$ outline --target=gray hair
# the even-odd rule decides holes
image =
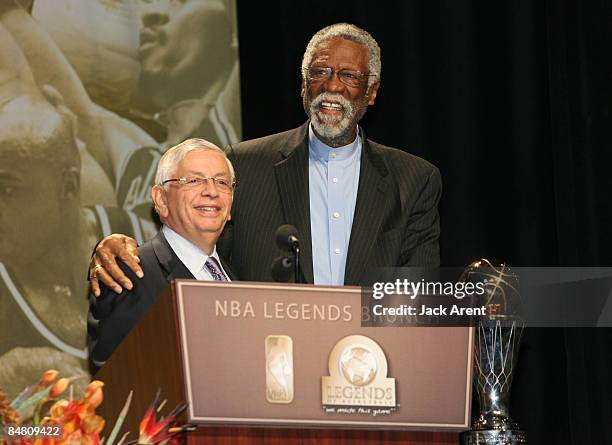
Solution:
[[[380,47],[374,38],[366,31],[354,25],[347,23],[338,23],[326,27],[317,32],[311,39],[307,46],[303,57],[301,69],[303,79],[307,79],[307,70],[312,62],[313,56],[316,49],[319,44],[325,41],[333,39],[343,39],[350,40],[368,47],[368,68],[369,74],[374,74],[368,78],[368,88],[376,82],[380,80],[381,66],[381,62]]]
[[[189,152],[194,151],[211,150],[221,152],[224,156],[228,166],[231,176],[231,180],[235,182],[235,173],[234,168],[231,162],[227,157],[225,152],[220,148],[214,144],[206,140],[198,138],[190,138],[168,149],[161,157],[159,161],[155,178],[155,183],[159,186],[163,186],[164,181],[172,178],[170,177],[174,172],[179,164]]]

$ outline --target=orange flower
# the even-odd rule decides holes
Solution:
[[[178,406],[167,415],[164,419],[157,421],[156,416],[157,408],[159,401],[160,392],[159,390],[140,423],[139,428],[139,433],[138,444],[155,444],[171,438],[174,436],[175,432],[169,431],[177,416],[181,412],[188,406],[184,404]],[[180,430],[182,428],[176,428],[176,430]]]
[[[17,410],[11,406],[0,388],[0,424],[12,423],[21,424],[18,412],[19,407],[35,406],[34,422],[38,426],[61,426],[61,437],[14,437],[7,440],[0,438],[0,445],[100,445],[100,434],[106,422],[94,412],[104,399],[103,392],[104,383],[100,381],[92,381],[87,387],[84,395],[81,400],[70,401],[61,399],[54,402],[49,409],[48,415],[39,422],[41,411],[49,406],[47,402],[61,396],[72,383],[83,377],[77,376],[57,380],[58,372],[50,369],[44,373],[38,383],[30,386],[12,403],[16,404]],[[140,423],[138,444],[156,444],[163,442],[169,445],[178,445],[179,441],[177,434],[193,430],[193,425],[175,426],[176,418],[186,407],[185,403],[179,405],[166,416],[158,421],[156,416],[160,390]],[[120,429],[129,408],[132,392],[131,392],[121,412],[109,441],[114,442],[115,435]]]
[[[20,417],[17,411],[11,406],[9,401],[6,397],[6,395],[0,386],[0,425],[13,424],[19,423]]]
[[[43,390],[49,386],[54,382],[58,375],[58,371],[54,370],[46,370],[42,375],[33,392],[38,392]]]
[[[46,387],[47,386],[55,380],[59,373],[55,370],[48,370],[43,373],[39,382],[39,385]]]
[[[102,388],[104,385],[104,383],[98,380],[93,380],[95,381],[90,382],[86,389],[85,394],[82,400],[87,403],[96,408],[102,403],[103,399],[103,395]]]
[[[32,445],[35,443],[33,438],[29,437],[15,437],[8,439],[6,442],[7,445]],[[0,443],[5,444],[0,439]]]
[[[100,441],[99,433],[101,432],[104,426],[104,421],[101,417],[96,415],[94,404],[95,402],[97,407],[103,398],[101,388],[103,385],[99,382],[89,387],[83,400],[72,401],[62,400],[57,401],[51,408],[49,417],[45,417],[42,422],[43,425],[58,424],[63,426],[62,438],[53,438],[37,439],[34,445],[70,445],[74,444],[93,445],[99,445]]]
[[[71,382],[69,378],[60,378],[53,386],[50,392],[49,396],[51,399],[55,399],[65,391],[68,387],[70,383]]]

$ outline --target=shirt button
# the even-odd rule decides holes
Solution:
[[[339,255],[341,252],[342,251],[338,248],[336,248],[334,252],[335,252],[336,255]]]
[[[338,181],[338,179],[339,178],[336,177],[332,178],[332,182],[335,183],[339,182]]]
[[[336,152],[332,151],[330,155],[332,158],[336,158]]]
[[[340,216],[339,212],[334,212],[333,215],[334,219],[338,219]]]

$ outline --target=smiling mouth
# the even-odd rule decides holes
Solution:
[[[204,214],[207,215],[215,215],[219,213],[221,209],[220,207],[216,206],[195,206],[194,208],[199,212]]]
[[[319,105],[319,110],[323,112],[330,113],[328,112],[335,113],[341,113],[344,111],[344,107],[340,104],[335,102],[323,101],[322,101],[320,107]]]

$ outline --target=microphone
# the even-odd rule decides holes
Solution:
[[[276,242],[279,248],[286,251],[292,252],[292,257],[279,257],[273,262],[272,269],[273,276],[277,271],[280,280],[274,277],[275,280],[280,281],[289,281],[289,277],[285,279],[285,271],[293,269],[294,280],[295,284],[301,282],[300,269],[300,249],[297,229],[293,226],[289,224],[284,224],[279,227],[276,232]]]
[[[272,273],[272,277],[275,282],[289,282],[294,272],[294,266],[292,258],[285,256],[280,256],[273,261],[271,269]]]
[[[276,232],[276,242],[279,248],[286,251],[294,251],[299,248],[299,244],[298,233],[297,229],[292,225],[288,224],[284,224],[279,227]]]

